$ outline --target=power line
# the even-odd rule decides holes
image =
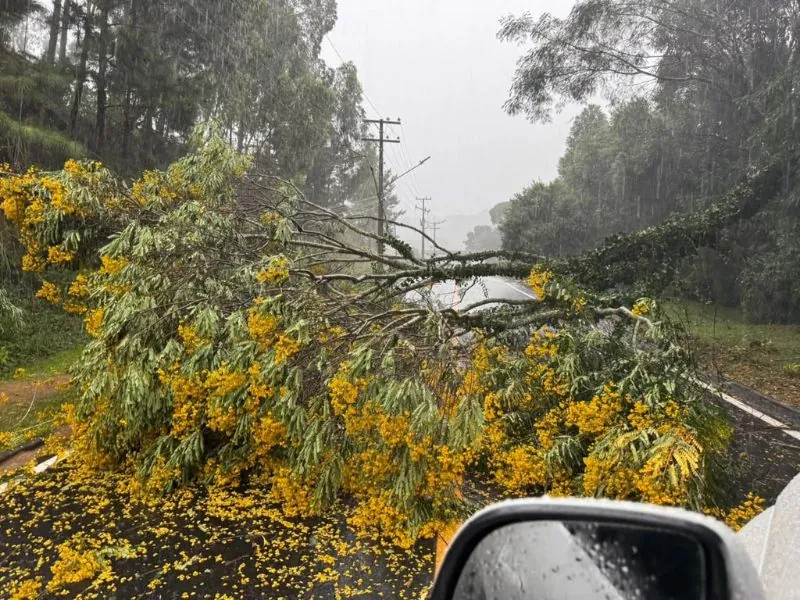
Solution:
[[[347,62],[334,44],[329,35],[326,34],[325,38],[341,62],[343,64]],[[370,105],[377,115],[384,114],[380,111],[379,111],[375,105],[369,97],[366,92],[362,86],[362,94],[366,100],[369,105]]]
[[[420,220],[421,230],[421,258],[424,260],[426,256],[425,246],[426,236],[426,222],[427,218],[430,213],[430,209],[427,207],[427,203],[432,199],[429,197],[416,198],[422,205],[417,204],[415,207],[421,214]]]
[[[384,185],[384,144],[389,143],[400,143],[400,139],[391,139],[385,137],[385,125],[400,124],[400,120],[394,121],[382,118],[380,119],[364,119],[365,123],[379,125],[379,138],[362,138],[362,141],[377,143],[379,144],[379,163],[378,186],[378,234],[379,238],[383,238],[385,231],[385,208]],[[378,244],[378,254],[382,255],[384,249],[382,239]]]
[[[407,134],[405,134],[403,125],[401,123],[400,127],[402,135],[402,140],[401,147],[401,151],[405,154],[408,161],[410,164],[412,153],[406,143]],[[411,179],[413,184],[416,189],[417,186],[417,182],[415,177],[412,173]]]

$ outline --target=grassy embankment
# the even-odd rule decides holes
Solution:
[[[55,424],[53,418],[62,404],[74,400],[74,391],[68,388],[66,374],[69,367],[79,356],[86,339],[82,331],[81,320],[43,302],[20,295],[13,301],[25,311],[21,327],[0,331],[0,452],[33,438],[46,436]]]
[[[668,314],[683,324],[693,341],[700,360],[710,371],[742,384],[785,403],[800,407],[800,325],[766,325],[747,323],[738,310],[695,302],[682,301],[665,303],[665,308]]]

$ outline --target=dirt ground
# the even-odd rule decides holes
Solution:
[[[768,368],[743,361],[739,362],[731,361],[722,368],[727,379],[733,380],[757,391],[778,401],[796,408],[800,408],[800,378],[782,373],[778,370]]]
[[[66,375],[60,375],[41,379],[24,379],[4,381],[0,382],[0,394],[5,394],[8,398],[8,402],[19,404],[26,404],[31,401],[32,393],[36,394],[37,399],[44,399],[62,390],[70,382],[70,377]]]
[[[32,401],[36,403],[32,408],[32,412],[36,410],[36,404],[47,400],[64,389],[69,382],[70,378],[64,375],[38,379],[23,379],[0,382],[0,397],[5,397],[5,409],[22,407],[23,412]],[[19,453],[0,463],[0,476],[24,466],[41,455],[41,448]],[[62,426],[54,431],[61,436],[69,436],[70,431],[68,427]]]

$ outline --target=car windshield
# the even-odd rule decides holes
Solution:
[[[796,0],[123,0],[0,0],[0,597],[68,597],[421,597],[429,590],[448,543],[470,513],[502,499],[543,496],[605,498],[680,507],[713,516],[737,531],[769,505],[800,468],[800,11]]]

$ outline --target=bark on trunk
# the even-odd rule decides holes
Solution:
[[[84,31],[81,49],[80,59],[76,73],[76,79],[70,116],[70,133],[74,135],[76,130],[79,113],[87,71],[87,65],[92,32],[91,15],[88,9],[84,16]]]
[[[137,58],[135,54],[128,59],[134,62],[126,67],[125,82],[125,97],[123,109],[123,116],[122,147],[121,149],[123,161],[128,159],[130,147],[130,143],[133,131],[133,118],[132,114],[133,92],[131,82],[132,73],[136,70]],[[132,1],[129,12],[131,29],[136,32],[137,22],[137,3]]]
[[[126,88],[124,105],[123,110],[123,125],[121,151],[123,159],[128,159],[130,142],[133,127],[132,120],[132,91],[130,85],[130,79],[129,75],[126,75]]]
[[[109,10],[108,2],[104,2],[100,17],[100,31],[98,43],[98,72],[96,80],[97,91],[96,96],[97,101],[95,130],[96,136],[95,142],[96,146],[96,150],[99,154],[103,148],[105,140],[106,106],[107,104],[106,83],[108,40],[108,30],[109,26],[108,22]]]
[[[54,64],[58,42],[59,30],[61,18],[62,0],[53,0],[53,11],[50,19],[49,40],[46,56],[46,62],[49,66]]]
[[[69,31],[69,27],[71,15],[71,0],[64,0],[62,9],[59,54],[59,63],[63,65],[66,63],[66,53]]]

